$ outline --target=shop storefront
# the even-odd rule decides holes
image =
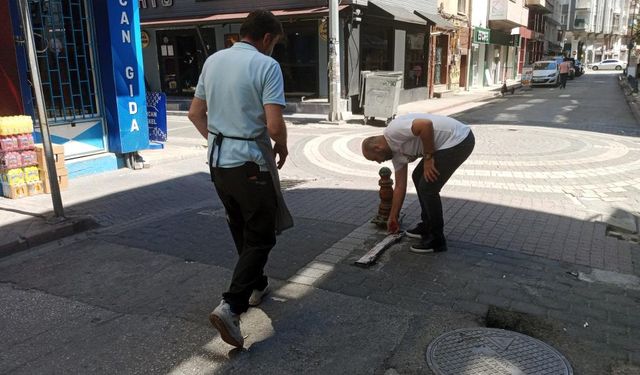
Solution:
[[[149,143],[142,64],[140,29],[137,1],[123,0],[116,2],[96,2],[85,0],[28,1],[35,40],[37,57],[47,115],[53,142],[64,146],[70,177],[117,168],[121,163],[123,156],[147,148]],[[9,113],[15,115],[36,113],[34,95],[30,86],[30,76],[24,43],[15,43],[15,49],[10,49],[16,70],[7,87],[14,87],[19,93],[21,113]],[[11,1],[7,14],[15,41],[23,40],[22,24],[17,2]],[[37,125],[35,135],[36,141],[41,138]]]
[[[206,58],[217,51],[230,47],[240,39],[239,32],[242,21],[254,7],[240,2],[221,1],[217,2],[192,0],[161,5],[157,3],[148,3],[141,8],[142,30],[148,41],[143,50],[147,86],[152,90],[165,92],[171,100],[188,99],[192,97],[199,74]],[[323,1],[287,2],[265,2],[264,7],[271,10],[282,22],[285,34],[280,43],[274,48],[273,57],[281,64],[285,83],[285,95],[289,98],[315,98],[328,96],[326,74],[328,61],[327,50],[327,24],[328,10]],[[346,6],[340,6],[341,18],[348,16]]]
[[[487,57],[487,64],[489,68],[489,77],[487,78],[489,85],[499,84],[508,79],[515,79],[517,75],[517,63],[518,49],[521,37],[517,34],[512,34],[498,30],[491,30],[490,37],[490,42],[489,53]]]
[[[472,40],[470,72],[469,71],[470,85],[472,87],[481,87],[487,84],[485,69],[485,63],[487,51],[490,41],[490,36],[491,30],[489,29],[478,27],[474,27]]]
[[[203,63],[210,54],[230,46],[239,39],[239,30],[242,22],[254,7],[247,2],[188,0],[180,2],[141,2],[144,65],[146,85],[150,90],[166,92],[170,101],[182,101],[186,110]],[[427,77],[428,35],[427,20],[417,15],[403,3],[395,0],[372,0],[362,7],[358,1],[343,1],[339,7],[341,36],[342,76],[342,98],[356,98],[349,103],[357,103],[360,86],[360,72],[366,70],[402,71],[404,76],[401,102],[426,98]],[[285,36],[274,50],[273,56],[282,66],[287,100],[293,102],[316,98],[324,99],[328,97],[327,67],[328,63],[328,11],[326,1],[266,1],[260,6],[269,10],[282,22]]]

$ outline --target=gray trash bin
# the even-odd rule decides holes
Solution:
[[[366,71],[361,74],[363,74],[363,89],[362,96],[365,119],[370,118],[383,118],[388,120],[396,116],[399,102],[400,91],[402,88],[403,72],[381,71]]]

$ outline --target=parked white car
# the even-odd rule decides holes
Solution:
[[[559,64],[555,61],[550,60],[546,61],[539,61],[534,63],[533,66],[532,85],[550,85],[557,86],[559,83]]]
[[[626,68],[627,64],[626,62],[620,60],[614,59],[607,59],[600,62],[592,64],[591,65],[592,70],[621,70]]]

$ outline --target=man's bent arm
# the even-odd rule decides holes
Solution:
[[[200,134],[206,139],[208,138],[208,127],[207,106],[206,101],[200,98],[194,97],[191,104],[188,115],[189,120],[193,123]]]
[[[434,137],[434,130],[432,121],[427,119],[417,119],[412,122],[411,130],[414,135],[420,138],[423,144],[423,152],[426,154],[432,154],[435,152]]]
[[[395,171],[395,186],[393,191],[392,206],[390,212],[390,217],[393,218],[398,219],[400,212],[402,208],[406,193],[407,186],[408,166],[406,165],[399,170]]]
[[[267,124],[267,128],[269,136],[276,144],[285,145],[287,144],[287,131],[282,112],[282,107],[277,104],[265,104],[264,107]]]

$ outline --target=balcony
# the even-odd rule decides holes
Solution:
[[[510,30],[513,28],[523,26],[527,27],[529,15],[529,10],[523,6],[523,2],[515,2],[508,0],[491,0],[490,3],[489,22],[492,24],[489,27],[502,30]]]
[[[548,13],[552,12],[552,8],[549,6],[553,4],[551,3],[550,3],[545,0],[525,0],[525,4],[529,9],[536,10],[539,12],[544,13]]]
[[[577,0],[576,3],[575,9],[590,9],[591,7],[591,0]]]

